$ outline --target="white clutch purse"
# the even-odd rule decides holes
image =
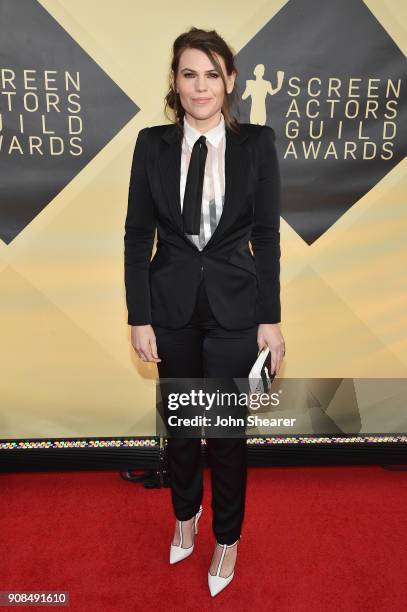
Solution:
[[[271,388],[272,381],[274,378],[275,374],[270,375],[271,369],[271,353],[268,346],[259,351],[259,352],[255,362],[249,374],[249,384],[251,393],[268,393]]]

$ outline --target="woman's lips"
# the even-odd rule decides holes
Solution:
[[[203,98],[201,99],[192,99],[193,103],[198,104],[204,104],[210,101],[210,98]]]

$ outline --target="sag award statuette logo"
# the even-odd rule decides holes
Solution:
[[[407,122],[406,81],[406,59],[393,40],[362,0],[306,0],[290,0],[250,41],[237,55],[240,121],[272,126],[276,133],[276,142],[282,177],[282,216],[308,244],[314,242],[405,157],[407,140],[405,126]]]

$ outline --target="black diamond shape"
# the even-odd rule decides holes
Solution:
[[[140,109],[112,80],[44,8],[35,0],[20,2],[13,0],[0,0],[0,55],[2,59],[0,69],[0,118],[0,236],[8,245],[120,130]],[[79,126],[78,118],[71,119],[71,134],[68,121],[69,116],[79,116],[82,122],[81,134],[72,134]],[[39,149],[30,148],[30,136],[36,139],[31,145],[39,142]],[[31,70],[25,76],[35,79],[24,82],[24,70]],[[49,103],[55,102],[55,107],[46,105],[46,93]],[[20,131],[20,113],[25,128]],[[24,96],[26,96],[25,104],[29,109],[38,108],[33,113],[24,106]],[[44,71],[57,71],[47,73],[48,81],[44,79]],[[55,132],[48,135],[45,131]]]
[[[255,122],[251,109],[257,104],[257,115],[264,113],[264,120],[257,121],[275,128],[282,180],[282,216],[309,245],[328,229],[351,207],[405,157],[407,145],[406,130],[407,112],[405,78],[406,58],[362,0],[290,0],[250,41],[236,56],[239,73],[237,87],[241,98],[245,91],[249,97],[239,101],[238,114],[241,122]],[[302,151],[302,141],[309,145],[309,120],[305,115],[305,105],[312,96],[308,95],[306,85],[311,77],[321,78],[320,108],[312,101],[310,112],[320,111],[319,119],[324,120],[324,134],[314,142],[320,145],[319,155],[314,159],[306,159]],[[351,98],[360,102],[359,115],[353,119],[345,117],[345,105],[348,100],[347,89],[349,78],[361,78],[358,98]],[[299,132],[295,144],[298,154],[298,160],[285,155],[290,141],[285,132],[286,123],[291,119],[299,120]],[[371,108],[378,100],[377,118],[372,114],[365,118],[368,91],[367,82],[368,78],[380,80],[370,84],[379,86],[377,90],[370,89],[370,94],[378,94],[379,98],[370,97]],[[340,98],[336,98],[334,91],[327,95],[327,84],[330,77],[341,78]],[[382,140],[384,120],[395,123],[396,131],[394,137],[387,141]],[[376,152],[372,159],[363,159],[362,150],[364,141],[376,144]],[[266,96],[267,86],[277,87],[277,71],[284,71],[281,90]],[[344,159],[344,140],[355,144],[355,158]],[[301,116],[286,115],[293,98],[297,101]],[[337,147],[338,159],[324,156],[330,141]],[[391,91],[386,99],[386,90],[390,79],[400,90],[398,96]],[[397,114],[392,118],[392,109],[388,109],[389,118],[385,120],[386,105],[391,100]],[[326,99],[341,100],[332,104],[335,108],[333,117],[329,117],[330,107]],[[264,74],[258,83],[251,83],[255,78],[255,69],[260,75],[264,64]],[[337,128],[342,119],[342,137],[338,139]],[[364,123],[360,134],[368,139],[359,138],[359,119]],[[290,92],[295,94],[299,84],[300,94],[291,96]],[[317,90],[318,83],[314,82],[313,93]],[[381,155],[389,155],[390,159],[382,159]],[[356,102],[350,102],[351,111]],[[383,151],[383,142],[389,152]],[[256,92],[253,100],[250,92]],[[370,143],[366,149],[374,149]]]

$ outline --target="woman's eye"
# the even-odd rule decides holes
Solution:
[[[217,78],[219,77],[218,73],[210,73],[208,76],[212,77]],[[194,76],[194,74],[192,73],[184,73],[184,76],[188,78],[192,76]]]

